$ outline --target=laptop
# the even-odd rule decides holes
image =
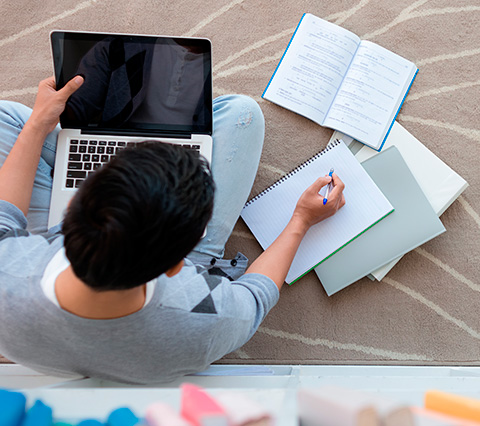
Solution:
[[[53,31],[50,35],[57,90],[61,88],[78,73],[85,78],[84,84],[70,97],[60,118],[61,130],[58,136],[48,228],[61,223],[70,199],[86,178],[126,147],[147,140],[178,145],[197,151],[210,162],[212,157],[212,74],[211,43],[209,39],[143,35],[60,31]]]

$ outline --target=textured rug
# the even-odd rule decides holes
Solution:
[[[441,217],[447,232],[405,256],[381,283],[364,278],[331,297],[327,297],[315,274],[311,272],[292,286],[285,286],[278,304],[249,343],[222,361],[234,363],[454,364],[461,365],[480,364],[480,261],[480,201],[478,164],[480,137],[479,111],[480,91],[480,5],[478,0],[297,0],[256,1],[252,0],[134,0],[45,0],[40,2],[22,0],[18,2],[1,1],[0,52],[1,69],[0,98],[20,101],[32,107],[38,81],[52,74],[48,35],[51,29],[63,29],[203,36],[211,39],[214,47],[214,95],[236,92],[250,95],[258,101],[266,117],[266,136],[262,160],[252,195],[259,192],[295,166],[324,147],[333,132],[260,98],[303,12],[309,12],[349,29],[361,37],[376,42],[416,63],[420,70],[398,118],[402,125],[465,179],[471,185]],[[243,222],[239,221],[227,248],[227,256],[240,250],[253,260],[262,250]]]

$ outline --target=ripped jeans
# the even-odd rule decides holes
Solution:
[[[218,265],[224,270],[230,266],[237,266],[228,274],[238,275],[246,265],[246,258],[238,255],[233,263],[222,260],[226,243],[250,193],[257,170],[262,150],[264,135],[264,119],[261,109],[255,101],[245,95],[227,95],[216,98],[213,102],[213,151],[211,168],[216,187],[213,216],[207,227],[207,233],[188,257],[195,263],[212,266],[218,258]],[[51,173],[54,163],[57,133],[61,129],[58,127],[46,138],[35,180],[28,218],[28,229],[35,233],[46,232],[52,182]],[[25,123],[31,114],[31,109],[16,102],[0,101],[0,166],[2,165]]]
[[[254,100],[244,95],[227,95],[216,98],[213,102],[213,144],[212,173],[216,186],[214,210],[212,218],[207,227],[207,234],[187,257],[194,262],[206,265],[215,265],[234,278],[242,274],[246,267],[248,261],[243,255],[239,254],[231,261],[222,260],[226,243],[238,219],[244,205],[251,191],[256,174],[262,150],[264,137],[264,120],[262,111]]]

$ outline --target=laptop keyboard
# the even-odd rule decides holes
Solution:
[[[106,140],[70,139],[68,149],[68,158],[67,171],[65,185],[66,188],[78,188],[85,179],[96,170],[106,163],[120,151],[130,146],[134,146],[137,142],[133,142]],[[200,145],[185,143],[176,144],[188,149],[193,149],[200,152]]]

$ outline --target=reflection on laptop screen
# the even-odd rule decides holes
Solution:
[[[118,129],[159,132],[178,131],[182,132],[212,134],[211,49],[209,40],[200,39],[82,33],[53,32],[51,36],[57,87],[60,88],[74,76],[78,74],[84,76],[85,82],[71,97],[61,118],[62,128],[99,129],[105,130]]]

